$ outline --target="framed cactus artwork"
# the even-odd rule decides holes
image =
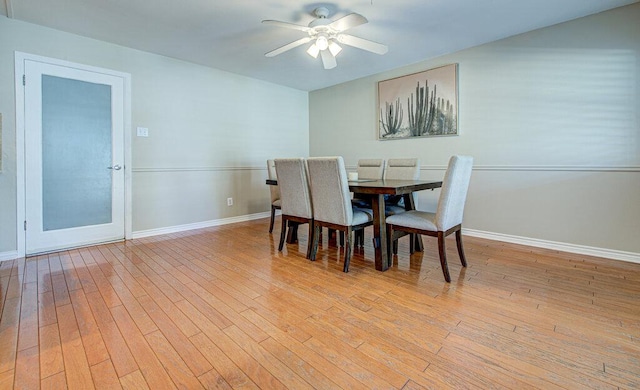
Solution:
[[[412,74],[378,82],[378,140],[388,140],[421,137],[458,135],[458,111],[457,64],[450,64],[444,66]]]

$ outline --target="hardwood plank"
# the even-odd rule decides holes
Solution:
[[[187,336],[181,332],[179,328],[158,306],[149,296],[144,296],[139,299],[142,306],[176,350],[192,372],[196,377],[203,374],[212,369],[212,367],[193,344],[189,340]]]
[[[14,388],[14,371],[13,369],[2,372],[0,372],[0,389],[9,389]],[[22,384],[18,384],[16,385],[20,385]]]
[[[66,389],[68,388],[64,371],[59,373],[42,379],[40,385],[40,390],[55,390]]]
[[[76,321],[72,306],[69,304],[56,307],[61,342],[62,344],[63,358],[65,369],[66,381],[69,389],[91,389],[94,387],[88,362],[86,356],[85,350]]]
[[[405,377],[385,367],[381,364],[375,364],[375,360],[370,358],[353,348],[345,346],[328,336],[321,336],[322,338],[313,337],[303,343],[308,347],[335,365],[340,367],[350,375],[367,387],[380,388],[398,388],[403,386],[407,382]]]
[[[39,344],[40,352],[40,377],[45,378],[64,371],[64,365],[60,338],[58,328],[58,323],[51,324],[41,327],[39,332],[40,336]]]
[[[176,307],[180,308],[184,304],[188,304],[196,306],[198,311],[207,317],[209,321],[213,322],[217,327],[222,328],[232,325],[232,322],[223,315],[215,308],[215,304],[210,304],[198,294],[183,284],[176,278],[174,274],[165,273],[161,277],[170,283],[172,283],[185,299],[176,303]],[[190,278],[187,283],[191,283]],[[178,271],[176,274],[180,274]]]
[[[238,346],[238,344],[224,332],[215,326],[207,326],[203,322],[201,326],[209,341],[215,344],[215,348],[204,339],[195,336],[191,339],[196,339],[204,341],[205,351],[211,356],[210,352],[220,350],[233,364],[241,369],[244,375],[241,375],[235,371],[225,359],[225,367],[221,367],[217,365],[217,369],[230,384],[234,384],[238,382],[243,386],[248,386],[248,388],[252,388],[243,376],[245,375],[260,388],[278,389],[282,389],[286,388],[280,380],[271,373],[244,350]]]
[[[145,336],[145,338],[160,360],[175,384],[178,388],[193,389],[200,388],[202,385],[194,375],[185,362],[176,351],[171,344],[160,331],[155,331]]]
[[[20,313],[20,320],[18,344],[18,351],[32,348],[38,345],[38,304],[37,281],[25,282],[23,285],[22,299]],[[29,264],[36,264],[33,262],[29,262]]]
[[[224,333],[231,338],[246,352],[280,381],[286,388],[305,389],[312,389],[313,387],[285,365],[277,359],[257,342],[248,337],[237,326],[231,326],[224,329]]]
[[[164,280],[154,273],[141,277],[137,278],[138,281],[147,292],[149,297],[154,297],[154,301],[167,316],[173,319],[174,323],[185,336],[189,337],[201,332],[196,326],[176,308],[175,303],[184,299],[182,295],[177,290],[172,287]],[[167,298],[171,295],[171,299]]]
[[[153,389],[176,389],[172,380],[145,339],[136,326],[132,318],[123,306],[118,306],[111,309],[112,315],[124,337],[129,349],[136,352],[134,356],[139,367],[139,371],[143,376],[146,384]],[[124,387],[128,387],[141,382],[134,370],[134,372],[124,376],[120,379]],[[126,379],[123,384],[122,378],[132,374],[136,374]]]
[[[260,329],[244,319],[237,311],[228,306],[226,301],[222,301],[219,297],[211,293],[198,284],[194,283],[191,283],[186,286],[189,288],[195,293],[199,295],[208,302],[214,304],[217,309],[220,313],[234,324],[242,329],[250,337],[256,341],[261,341],[269,337]]]
[[[96,389],[121,389],[122,387],[113,365],[110,360],[106,360],[102,362],[95,365],[91,366],[91,370],[94,383]]]
[[[124,376],[124,377],[120,378],[120,382],[122,389],[127,390],[141,390],[150,389],[142,373],[138,370]]]
[[[278,353],[274,354],[292,369],[299,370],[308,365],[315,371],[323,374],[333,382],[332,384],[325,384],[320,387],[332,387],[336,385],[342,388],[358,389],[366,387],[349,375],[339,367],[330,362],[320,355],[309,349],[300,341],[290,336],[288,332],[284,331],[273,325],[256,312],[248,310],[241,314],[263,329],[271,336],[261,343],[263,344],[267,341],[266,348]]]
[[[19,350],[17,354],[15,369],[14,387],[30,389],[36,389],[40,387],[39,366],[39,349],[37,345],[27,349]]]
[[[2,314],[0,317],[0,373],[14,370],[17,350],[20,309],[20,297],[15,297],[6,299]]]
[[[231,390],[232,388],[217,371],[214,369],[198,377],[198,379],[204,388],[209,389],[216,389]]]
[[[56,307],[67,305],[70,303],[67,284],[65,279],[59,254],[49,254],[49,265],[51,273],[51,279],[54,296]]]
[[[209,388],[212,381],[217,385],[223,382],[234,389],[258,389],[258,387],[235,363],[224,354],[225,353],[203,333],[201,333],[190,338],[203,354],[207,358],[214,368],[208,372],[198,377],[205,387]],[[226,385],[220,385],[222,389]]]
[[[89,303],[83,290],[73,290],[70,295],[80,334],[84,345],[88,346],[85,350],[90,367],[94,365],[109,359],[109,352],[103,338],[103,336],[94,317]]]
[[[114,366],[119,377],[123,376],[138,369],[136,362],[124,339],[111,315],[106,303],[99,292],[93,292],[86,295],[87,300],[97,324],[102,338],[112,360]],[[88,312],[86,316],[87,321],[83,321],[90,325],[91,321]]]
[[[410,254],[407,240],[402,240],[392,266],[385,272],[374,271],[372,242],[354,252],[349,274],[341,271],[343,249],[323,237],[323,254],[314,262],[304,259],[304,250],[292,244],[284,254],[277,251],[278,236],[266,234],[268,220],[258,220],[102,245],[0,263],[0,387],[82,388],[105,387],[168,389],[179,386],[229,389],[286,388],[406,388],[551,389],[570,388],[623,389],[640,387],[640,314],[637,303],[640,292],[640,265],[465,236],[468,267],[460,267],[453,238],[446,240],[453,283],[443,282],[435,240],[425,239],[425,252]],[[306,243],[308,233],[300,231],[300,243]]]
[[[38,295],[38,322],[40,327],[52,324],[57,323],[57,319],[55,307],[55,302],[53,292],[47,291]]]

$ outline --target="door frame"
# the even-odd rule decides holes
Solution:
[[[127,73],[36,55],[15,51],[15,93],[16,115],[16,208],[16,233],[18,257],[24,257],[26,253],[26,233],[24,226],[26,215],[25,146],[25,92],[23,84],[23,77],[25,73],[25,61],[28,60],[93,72],[106,74],[123,79],[124,91],[124,125],[124,180],[125,204],[124,217],[125,239],[132,239],[132,189],[131,110],[131,75]]]

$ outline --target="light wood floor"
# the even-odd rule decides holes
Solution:
[[[426,252],[409,257],[407,239],[401,240],[399,255],[386,273],[374,271],[372,245],[355,252],[348,275],[341,272],[341,249],[324,241],[316,262],[305,260],[306,229],[301,229],[300,245],[288,245],[283,254],[277,252],[278,227],[272,236],[267,233],[268,219],[69,251],[37,257],[0,263],[0,388],[113,388],[142,389],[184,388],[347,389],[384,388],[401,389],[444,388],[628,389],[640,387],[640,265],[464,237],[469,267],[461,269],[453,241],[448,242],[452,284],[443,282],[434,239],[424,238]]]

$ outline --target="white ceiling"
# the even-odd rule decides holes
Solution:
[[[338,2],[304,2],[292,0],[6,0],[0,9],[9,17],[141,50],[155,53],[307,91],[323,88],[510,36],[636,2],[639,0],[359,0],[342,0]],[[264,53],[304,36],[305,32],[263,25],[260,20],[271,19],[306,25],[313,20],[312,11],[319,5],[329,7],[333,20],[352,12],[361,13],[370,23],[349,30],[350,34],[389,45],[389,52],[382,56],[347,46],[337,57],[338,66],[330,70],[324,70],[320,58],[314,59],[305,53],[307,44],[272,58],[265,58]]]

